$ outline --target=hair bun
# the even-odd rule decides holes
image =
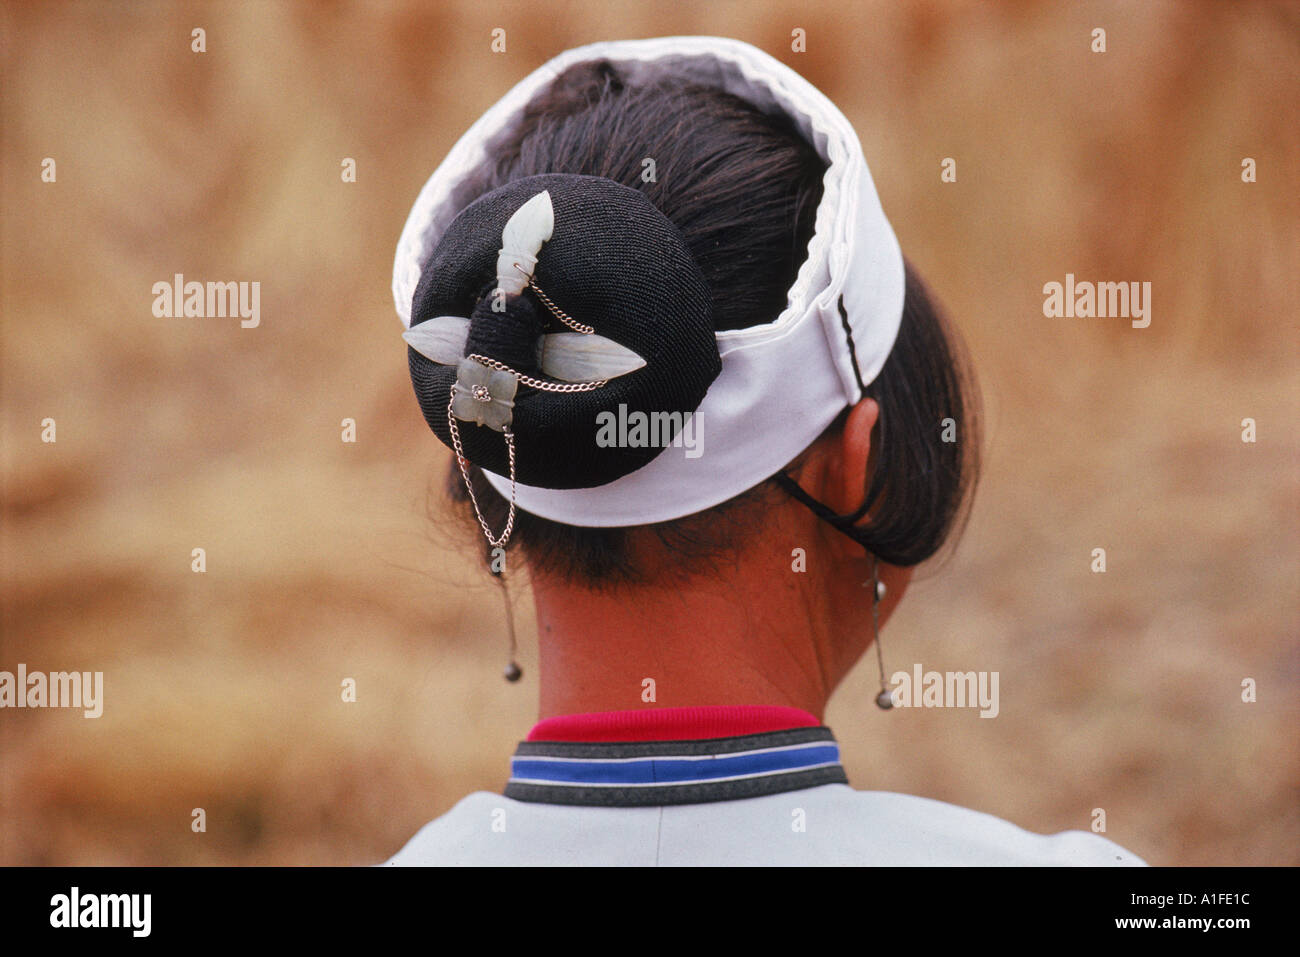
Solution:
[[[553,392],[519,383],[509,421],[516,451],[516,478],[521,484],[555,489],[596,487],[637,470],[663,452],[663,446],[624,447],[598,444],[600,412],[680,413],[677,422],[697,409],[720,370],[709,287],[677,228],[640,192],[599,176],[547,174],[516,180],[477,199],[452,221],[423,267],[412,303],[411,330],[436,317],[465,317],[469,322],[464,354],[477,354],[529,376],[557,383],[537,362],[544,335],[572,333],[553,313],[552,306],[644,360],[645,365],[589,391]],[[545,190],[549,193],[554,219],[552,234],[539,251],[531,280],[549,303],[529,287],[517,296],[497,297],[497,261],[505,225],[522,206]],[[458,366],[428,358],[413,348],[408,350],[411,378],[427,423],[443,443],[452,447],[447,411]],[[476,465],[505,477],[511,473],[507,446],[501,430],[457,418],[464,456]]]

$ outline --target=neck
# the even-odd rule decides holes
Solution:
[[[725,580],[699,579],[686,586],[655,584],[595,592],[543,577],[533,578],[540,642],[540,718],[587,712],[721,705],[771,705],[803,709],[821,720],[829,695],[844,670],[831,651],[829,622],[808,593],[805,576],[791,574],[787,563],[777,561],[771,569],[749,567]]]

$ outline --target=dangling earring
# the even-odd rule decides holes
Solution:
[[[519,681],[522,675],[522,670],[516,661],[517,649],[517,642],[512,603],[508,588],[504,565],[504,553],[502,559],[503,568],[499,571],[492,567],[492,573],[501,586],[506,619],[509,643],[509,659],[503,675],[507,681],[513,683]]]
[[[883,653],[880,641],[879,628],[879,605],[886,593],[886,586],[878,579],[878,559],[873,556],[872,561],[872,605],[871,612],[872,616],[873,638],[877,653],[881,689],[875,699],[877,706],[883,710],[893,709],[894,703],[891,694],[886,685],[883,661]]]

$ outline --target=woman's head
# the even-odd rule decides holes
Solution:
[[[489,145],[489,159],[472,180],[479,195],[526,177],[553,172],[599,176],[640,191],[678,230],[708,284],[715,330],[737,330],[774,321],[807,254],[827,165],[783,113],[767,113],[727,92],[669,78],[632,82],[616,66],[598,60],[569,68],[527,106],[521,122]],[[888,360],[864,392],[875,404],[860,492],[841,511],[854,512],[865,501],[871,504],[854,534],[869,551],[889,565],[913,566],[935,554],[959,524],[974,481],[978,451],[976,399],[956,342],[914,271],[908,267],[901,325]],[[719,574],[772,530],[771,509],[801,508],[771,483],[761,483],[719,506],[673,521],[631,527],[589,528],[555,522],[520,511],[510,545],[521,547],[533,574],[592,589]],[[846,410],[792,466],[795,473],[813,459],[834,470],[845,448],[843,430],[866,419]],[[503,527],[509,505],[474,468],[469,475],[485,519],[492,528]],[[448,485],[478,528],[454,462]],[[755,421],[751,440],[762,443],[764,423]]]

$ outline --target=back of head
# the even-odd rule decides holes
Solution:
[[[784,112],[764,109],[729,92],[675,75],[668,61],[656,73],[639,72],[635,79],[607,60],[593,60],[568,67],[528,102],[518,123],[488,141],[485,160],[457,190],[466,203],[531,178],[557,174],[597,177],[639,192],[674,226],[705,282],[713,329],[719,333],[772,323],[787,305],[787,294],[805,262],[817,222],[827,164]],[[883,562],[914,566],[937,552],[964,514],[977,465],[978,431],[973,390],[955,340],[909,265],[898,336],[879,374],[864,389],[882,410],[873,441],[873,470],[864,493],[869,520],[854,531],[863,545]],[[705,571],[761,533],[766,483],[760,482],[735,497],[698,513],[647,525],[581,527],[519,510],[510,544],[521,545],[533,570],[595,588],[636,582],[668,574],[687,578]],[[447,485],[471,524],[504,527],[509,505],[474,464],[465,473],[477,500],[477,520],[454,460]],[[766,423],[754,420],[752,441],[760,444]],[[469,455],[504,476],[502,464]],[[436,408],[421,397],[436,432]],[[799,369],[792,369],[788,388],[799,389]],[[945,430],[959,433],[962,442],[945,441]]]

